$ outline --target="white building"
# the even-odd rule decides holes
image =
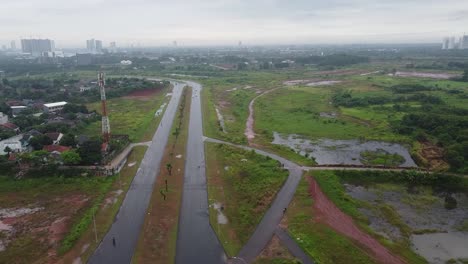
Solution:
[[[8,123],[8,115],[3,114],[3,112],[0,112],[0,125],[3,124]]]
[[[60,102],[58,102],[52,103],[44,104],[43,109],[44,112],[49,113],[55,113],[55,112],[63,110],[64,106],[68,103],[64,101]]]
[[[27,106],[12,106],[10,107],[12,110],[12,115],[15,116],[21,112],[27,109]]]
[[[4,151],[6,147],[8,147],[14,152],[20,152],[24,151],[21,140],[23,136],[24,135],[20,134],[4,140],[0,141],[0,155],[5,155],[8,153]]]

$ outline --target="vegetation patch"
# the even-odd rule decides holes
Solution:
[[[365,151],[361,152],[361,162],[365,165],[374,165],[393,166],[397,166],[405,162],[405,158],[397,154],[391,154],[386,151],[382,149],[379,149],[375,151]]]
[[[262,156],[252,151],[247,151],[230,146],[219,144],[208,143],[205,145],[207,160],[207,165],[208,191],[210,206],[210,222],[229,256],[235,256],[243,245],[245,244],[253,232],[287,177],[288,173],[282,168],[278,162],[268,157]],[[228,222],[222,221],[218,221],[218,211],[214,208],[215,203],[220,205],[218,209],[226,216]]]

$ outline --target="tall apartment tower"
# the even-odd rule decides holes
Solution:
[[[95,44],[95,40],[93,39],[89,40],[87,40],[86,43],[87,45],[86,46],[88,51],[91,52],[95,52],[96,47]]]
[[[444,50],[448,49],[449,42],[449,38],[447,37],[446,36],[443,40],[442,45],[442,49]]]
[[[29,53],[33,55],[40,55],[44,52],[53,52],[55,49],[55,45],[53,40],[47,39],[23,39],[21,40],[22,52],[27,53]]]
[[[96,40],[95,43],[95,50],[97,53],[101,53],[102,51],[102,41],[100,40]]]

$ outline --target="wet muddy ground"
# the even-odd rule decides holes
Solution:
[[[376,141],[342,140],[321,139],[315,140],[306,139],[294,134],[283,136],[278,133],[274,132],[274,139],[272,143],[275,144],[287,146],[302,155],[312,157],[314,158],[318,165],[363,165],[361,158],[361,153],[365,151],[372,151],[383,150],[390,154],[396,154],[401,156],[406,160],[399,165],[401,167],[417,167],[414,161],[411,157],[408,150],[403,146],[399,144]]]
[[[389,74],[391,75],[401,77],[416,77],[423,78],[442,79],[448,79],[453,78],[459,76],[455,74],[445,73],[440,73],[420,72],[406,72],[398,71],[393,75],[394,74]]]
[[[444,192],[434,193],[430,187],[420,187],[409,190],[405,187],[400,185],[377,185],[369,188],[349,184],[345,184],[346,193],[355,199],[371,204],[372,208],[360,208],[361,213],[368,217],[370,227],[376,232],[391,240],[395,241],[402,238],[401,230],[391,223],[376,210],[371,209],[386,204],[395,209],[404,224],[410,228],[412,233],[409,238],[411,242],[411,246],[414,251],[425,258],[431,263],[444,263],[451,259],[463,259],[468,258],[468,231],[466,227],[468,219],[468,197],[463,193],[448,193]],[[451,209],[446,207],[446,196],[452,197],[456,202],[456,207]]]

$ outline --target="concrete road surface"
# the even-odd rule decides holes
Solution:
[[[126,264],[130,263],[136,247],[141,229],[157,175],[159,171],[161,161],[168,138],[173,120],[177,111],[179,102],[183,88],[185,84],[177,82],[172,82],[174,86],[172,97],[162,118],[159,126],[147,151],[146,152],[135,177],[129,189],[118,213],[110,229],[93,255],[87,263],[106,264]],[[115,239],[115,247],[113,244],[113,239]]]
[[[205,170],[205,163],[201,106],[200,97],[200,91],[202,88],[199,84],[191,82],[186,83],[193,88],[193,93],[190,112],[189,132],[187,144],[187,150],[185,167],[184,186],[181,211],[180,212],[176,252],[176,264],[189,264],[194,263],[213,264],[226,262],[226,258],[224,250],[209,223],[208,199]]]

